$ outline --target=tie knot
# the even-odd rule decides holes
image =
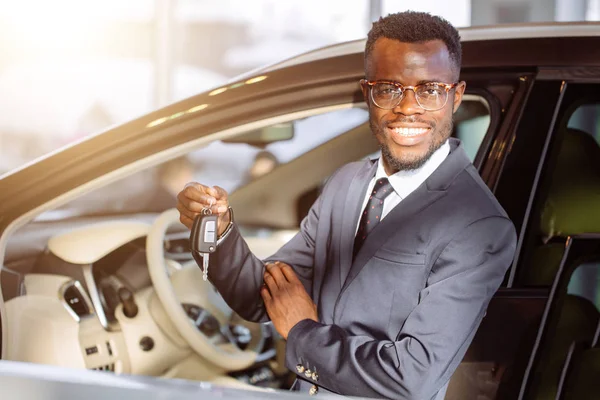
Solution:
[[[372,196],[377,198],[379,199],[383,199],[390,194],[393,190],[393,189],[387,178],[381,178],[377,180],[375,184],[372,192]]]

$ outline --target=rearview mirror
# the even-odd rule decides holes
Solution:
[[[244,143],[258,147],[262,147],[275,142],[293,139],[294,135],[294,126],[293,122],[288,122],[284,123],[269,126],[252,131],[243,134],[229,139],[223,140],[226,143]]]

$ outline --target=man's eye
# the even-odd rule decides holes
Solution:
[[[437,85],[426,86],[422,91],[422,93],[429,96],[438,96],[442,95],[443,89],[441,88]]]
[[[398,93],[398,89],[397,89],[394,87],[386,86],[388,87],[383,87],[377,88],[376,92],[380,95],[393,95]]]

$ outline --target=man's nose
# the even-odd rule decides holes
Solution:
[[[400,102],[393,110],[394,113],[406,115],[422,114],[426,111],[418,104],[415,93],[413,90],[408,89],[404,91],[404,94]]]

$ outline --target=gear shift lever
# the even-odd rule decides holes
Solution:
[[[123,306],[123,314],[129,318],[133,318],[137,315],[138,311],[138,307],[136,303],[132,292],[128,289],[124,287],[120,287],[118,291],[118,296]]]

